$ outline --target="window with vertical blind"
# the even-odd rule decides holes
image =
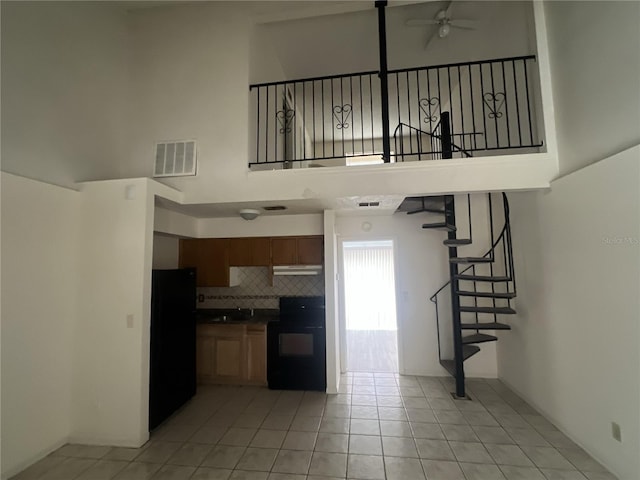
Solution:
[[[397,330],[396,317],[395,282],[393,251],[393,245],[392,240],[386,241],[344,241],[343,246],[345,301],[346,325],[347,330]]]

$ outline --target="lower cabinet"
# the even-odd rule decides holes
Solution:
[[[196,348],[196,370],[198,383],[203,384],[266,385],[266,325],[198,325]]]

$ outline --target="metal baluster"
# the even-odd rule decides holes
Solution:
[[[508,101],[507,99],[508,95],[507,85],[506,81],[504,61],[501,62],[502,70],[504,97],[505,121],[506,122],[507,132],[508,147],[511,147],[510,129]]]
[[[448,87],[449,103],[450,109],[449,107],[450,123],[451,133],[452,139],[455,138],[455,131],[453,109],[454,111],[452,98],[451,79],[451,72],[450,67],[447,67],[447,77]]]
[[[397,104],[398,114],[398,125],[402,124],[401,119],[400,98],[399,85],[399,76],[398,72],[395,73],[396,87]],[[404,141],[401,137],[401,144],[404,152]],[[403,160],[404,162],[404,157]]]
[[[312,89],[312,123],[313,133],[312,137],[313,151],[313,156],[315,159],[316,155],[316,131],[315,120],[316,116],[315,111],[315,81],[311,81]]]
[[[256,162],[260,161],[259,157],[260,135],[260,92],[261,88],[259,86],[257,89],[257,114],[256,137]]]
[[[465,145],[465,139],[464,116],[464,106],[462,94],[462,79],[461,74],[460,67],[458,64],[457,68],[458,78],[458,85],[460,104],[461,129],[462,137],[463,150],[466,150]],[[461,153],[461,157],[463,156]]]
[[[470,92],[471,109],[472,117],[472,127],[473,131],[472,140],[473,150],[477,149],[476,131],[475,120],[475,113],[474,102],[473,89],[472,70],[471,65],[468,65]]]
[[[332,135],[332,156],[335,157],[335,127],[336,129],[335,122],[335,117],[333,113],[333,108],[335,104],[334,99],[334,81],[335,80],[331,79],[331,111],[332,129],[331,127]]]
[[[516,107],[517,118],[518,130],[519,146],[522,146],[522,139],[521,124],[520,113],[518,93],[516,72],[515,61],[511,61],[512,65],[512,68],[514,84],[515,99]]]
[[[301,133],[302,137],[301,141],[303,145],[303,159],[306,160],[306,141],[305,136],[306,128],[305,130],[306,116],[306,103],[305,86],[306,82],[302,81],[302,94],[303,108],[302,131]]]
[[[360,104],[361,136],[361,153],[363,154],[365,153],[364,142],[364,128],[363,105],[363,98],[362,79],[362,75],[360,75],[359,78],[359,90]]]
[[[496,95],[494,79],[493,68],[493,63],[489,63],[489,65],[491,76],[491,84],[493,99],[494,121],[495,127],[496,145],[499,149],[500,146],[499,138],[498,119],[498,113],[496,103]]]
[[[420,87],[419,74],[419,70],[415,70],[416,78],[417,93],[418,105],[418,130],[417,134],[418,142],[418,161],[421,161],[423,135],[421,131],[422,127],[421,121],[420,106]]]
[[[484,98],[484,83],[482,65],[478,64],[479,70],[481,86],[482,113],[483,124],[484,130],[484,143],[485,149],[489,149],[488,140],[488,136],[486,120],[486,112]]]
[[[373,101],[372,78],[372,74],[369,74],[369,85],[370,91],[369,89],[370,103],[370,109],[371,131],[371,146],[372,150],[371,151],[373,155],[375,152],[374,129],[373,112]]]
[[[321,98],[322,120],[322,146],[323,158],[326,157],[326,153],[325,148],[326,148],[325,125],[325,114],[324,91],[324,80],[321,80]]]
[[[532,129],[531,112],[529,92],[528,77],[528,73],[526,59],[523,61],[525,76],[525,83],[527,103],[527,109],[529,126],[530,138],[530,145],[534,145]]]
[[[408,117],[409,131],[409,150],[410,154],[413,154],[412,136],[412,132],[411,111],[410,90],[409,79],[409,71],[405,72],[407,92]]]
[[[349,85],[350,89],[349,92],[350,96],[351,122],[351,139],[352,147],[351,152],[353,156],[355,153],[354,136],[355,120],[355,113],[353,112],[354,108],[353,97],[353,88],[352,75],[349,78]]]

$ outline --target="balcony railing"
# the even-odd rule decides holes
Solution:
[[[389,132],[384,132],[381,113],[382,95],[379,76],[377,71],[250,85],[252,116],[255,120],[252,136],[252,159],[249,164],[252,169],[293,168],[311,166],[350,165],[382,161],[383,135],[391,137],[391,161],[423,161],[443,158],[437,134],[442,113],[448,112],[453,142],[458,148],[453,156],[465,156],[460,151],[475,152],[474,156],[514,153],[514,149],[538,152],[542,144],[539,125],[541,115],[534,55],[482,61],[388,71]]]

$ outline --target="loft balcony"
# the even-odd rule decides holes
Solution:
[[[544,152],[544,131],[538,67],[535,55],[392,70],[386,73],[387,86],[386,90],[379,71],[371,71],[250,85],[250,105],[253,128],[250,134],[250,171],[349,166],[442,160],[448,158],[464,158],[472,163],[474,157],[482,157]],[[388,104],[388,129],[384,125],[384,103]],[[389,143],[388,159],[384,153],[385,136]]]

